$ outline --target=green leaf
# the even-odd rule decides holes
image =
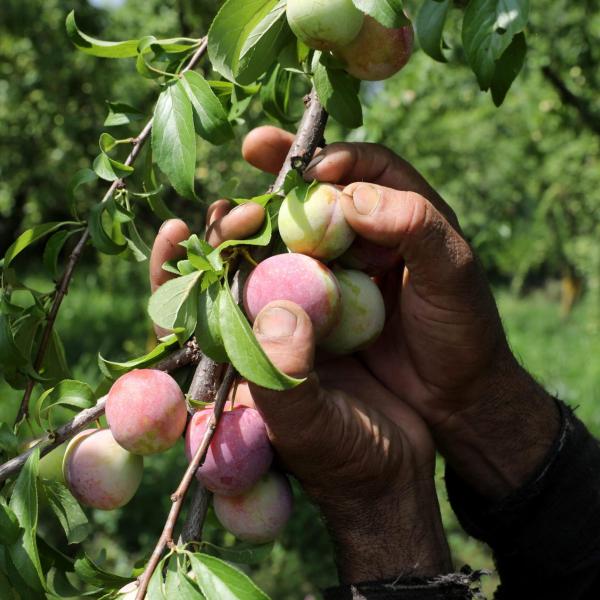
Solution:
[[[272,235],[272,224],[269,212],[266,212],[265,220],[259,231],[254,235],[248,238],[242,239],[232,239],[222,242],[214,251],[214,253],[219,254],[227,248],[241,245],[256,246],[265,246],[270,243]]]
[[[443,31],[446,19],[450,6],[450,0],[425,0],[419,10],[415,23],[416,36],[423,51],[436,61],[443,62],[448,62],[442,51],[443,43]]]
[[[96,158],[93,163],[93,169],[97,176],[102,179],[111,182],[127,177],[133,173],[134,168],[130,166],[113,159],[103,152],[101,152]]]
[[[44,360],[40,371],[44,378],[44,385],[52,385],[61,380],[70,378],[70,371],[66,359],[64,347],[56,328],[53,328]]]
[[[234,138],[234,131],[228,120],[226,111],[206,80],[195,71],[188,71],[178,82],[191,102],[194,112],[194,121],[197,133],[203,138],[216,145],[222,144]]]
[[[5,453],[9,455],[13,455],[18,453],[20,443],[19,442],[19,438],[15,434],[10,426],[5,422],[0,422],[0,450]]]
[[[80,410],[88,408],[94,405],[94,393],[91,387],[87,384],[80,381],[67,379],[60,382],[54,387],[43,393],[37,401],[35,413],[41,416],[43,414],[47,416],[53,409],[59,406],[68,407],[76,410]]]
[[[242,572],[231,565],[215,557],[201,553],[193,554],[188,554],[196,582],[207,600],[268,600],[268,596],[254,584],[250,578]]]
[[[529,4],[528,0],[471,0],[467,6],[463,19],[462,34],[463,45],[468,62],[476,75],[481,89],[486,91],[490,87],[496,67],[496,63],[507,49],[515,35],[523,30],[527,24]]]
[[[0,544],[7,545],[14,543],[17,539],[19,535],[19,525],[18,520],[12,509],[7,505],[4,498],[0,496]]]
[[[97,174],[92,170],[88,168],[84,168],[76,172],[74,176],[71,179],[68,186],[68,191],[70,200],[74,201],[75,193],[79,187],[87,183],[98,180]]]
[[[155,324],[166,329],[173,330],[182,328],[186,339],[192,334],[196,326],[198,310],[198,286],[202,274],[199,270],[188,275],[170,280],[157,289],[151,297],[148,306],[148,313]]]
[[[66,26],[67,34],[71,42],[81,51],[92,56],[108,58],[122,58],[133,57],[137,55],[137,50],[138,40],[129,40],[121,42],[114,42],[99,40],[87,35],[80,30],[76,24],[74,11],[71,11],[66,18]]]
[[[145,368],[157,362],[167,355],[171,350],[173,345],[178,341],[176,335],[171,335],[164,341],[159,344],[148,353],[140,357],[135,358],[125,362],[121,362],[111,361],[104,358],[99,354],[98,359],[99,367],[104,376],[110,379],[114,379],[131,370],[137,368]]]
[[[494,104],[499,107],[503,102],[510,87],[522,68],[527,50],[527,45],[524,33],[519,33],[513,39],[511,43],[497,62],[495,72],[491,84],[491,91]]]
[[[278,2],[278,0],[227,0],[220,9],[212,23],[208,35],[208,52],[213,68],[227,79],[234,82],[239,71],[241,51],[248,37],[255,28],[270,12]]]
[[[358,95],[360,82],[342,70],[329,68],[319,63],[315,70],[313,80],[319,99],[329,114],[343,125],[352,128],[362,126],[362,107]]]
[[[49,504],[64,530],[69,544],[80,543],[87,537],[90,529],[88,521],[79,504],[68,489],[58,481],[44,480],[43,484]]]
[[[88,223],[91,239],[94,246],[101,252],[105,254],[112,255],[120,254],[127,247],[127,243],[118,243],[109,235],[104,227],[103,219],[108,218],[112,227],[112,220],[110,217],[103,217],[108,207],[108,203],[101,203],[93,206],[90,212]]]
[[[104,126],[111,127],[126,125],[144,118],[144,113],[138,109],[128,104],[121,102],[113,102],[107,101],[108,109],[108,114],[104,122]]]
[[[246,318],[235,301],[226,281],[225,286],[221,291],[218,299],[219,325],[226,352],[231,362],[243,377],[263,387],[279,391],[292,388],[305,381],[285,375],[273,365],[258,342]]]
[[[160,95],[154,111],[154,119],[152,131],[152,147],[154,158],[162,172],[166,175],[177,192],[183,196],[191,198],[195,197],[194,188],[194,180],[196,153],[196,146],[192,105],[188,97],[180,85],[170,85]]]
[[[17,540],[9,546],[9,554],[15,566],[28,586],[37,591],[43,590],[45,581],[40,562],[36,539],[38,516],[37,476],[39,467],[39,448],[35,448],[29,457],[17,479],[10,501],[9,505],[16,517],[22,530]]]
[[[355,6],[364,13],[369,15],[388,28],[398,28],[410,23],[403,11],[403,4],[402,0],[352,0]]]
[[[242,84],[251,84],[266,72],[275,61],[279,53],[288,42],[294,38],[287,22],[286,13],[286,0],[280,0],[271,10],[249,33],[240,51],[237,75],[236,80]]]
[[[50,273],[55,280],[58,276],[58,259],[63,246],[72,235],[83,230],[80,229],[74,229],[72,230],[60,230],[54,233],[48,240],[45,245],[42,259],[45,267]]]
[[[261,563],[269,557],[272,552],[274,546],[273,542],[258,545],[242,544],[238,544],[232,547],[221,547],[208,542],[202,542],[202,545],[214,553],[220,558],[229,562],[252,565]]]
[[[101,568],[85,555],[83,555],[75,561],[74,566],[75,573],[84,581],[94,586],[99,587],[119,588],[130,582],[132,578],[126,578],[109,572]]]
[[[221,287],[217,284],[213,284],[206,290],[200,294],[198,309],[198,321],[195,334],[196,338],[201,349],[204,354],[216,362],[220,363],[224,363],[228,361],[227,355],[225,351],[219,326],[218,303],[218,298]]]
[[[127,244],[132,252],[136,261],[141,262],[147,261],[150,258],[151,250],[142,238],[133,220],[131,222],[127,223],[125,227],[128,235],[127,240]]]
[[[298,120],[298,115],[289,115],[289,106],[291,87],[293,78],[293,74],[288,71],[283,70],[279,64],[275,64],[270,71],[265,82],[261,88],[260,95],[261,100],[265,113],[279,122],[284,125],[293,123]]]
[[[72,221],[65,221],[61,222],[50,222],[35,226],[22,233],[8,249],[4,257],[4,268],[8,267],[15,257],[29,246],[50,233],[64,227],[72,225],[78,225],[79,223]]]
[[[166,559],[163,559],[156,568],[150,580],[146,597],[147,597],[147,600],[168,600],[165,595],[163,591],[163,578],[162,571],[163,573],[164,564]]]
[[[15,342],[13,333],[7,316],[0,313],[0,368],[4,369],[11,368],[18,368],[27,364],[28,360],[21,352]]]

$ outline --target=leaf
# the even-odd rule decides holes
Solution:
[[[40,562],[36,539],[38,516],[37,476],[39,467],[39,448],[35,448],[29,457],[17,479],[10,501],[9,505],[16,517],[22,530],[17,540],[8,547],[11,559],[28,586],[37,591],[43,590],[45,581]]]
[[[281,65],[277,64],[272,67],[260,92],[260,96],[263,107],[266,114],[275,119],[284,125],[293,123],[298,120],[298,115],[289,115],[289,109],[290,91],[293,78],[293,74],[282,69]]]
[[[127,244],[132,252],[136,261],[141,262],[147,261],[150,258],[151,250],[142,238],[133,220],[125,225],[128,236],[126,239]]]
[[[4,257],[4,270],[14,259],[14,258],[29,246],[50,233],[58,229],[72,225],[79,225],[79,223],[72,221],[65,221],[61,222],[50,222],[35,226],[22,233],[8,249]]]
[[[80,543],[86,538],[89,532],[90,528],[88,521],[79,504],[68,489],[58,481],[44,480],[43,484],[49,504],[64,530],[67,537],[68,544]]]
[[[146,596],[148,600],[167,600],[163,591],[163,578],[162,573],[164,565],[166,559],[162,559],[156,568],[150,580]]]
[[[61,250],[68,239],[74,234],[81,231],[81,229],[75,229],[73,230],[60,230],[54,233],[48,240],[44,248],[43,257],[43,262],[45,267],[50,273],[55,280],[58,276],[58,260]]]
[[[217,145],[225,143],[234,137],[234,131],[228,120],[226,111],[206,80],[195,71],[188,71],[178,82],[191,102],[194,112],[194,121],[197,133],[202,137],[213,144]]]
[[[499,107],[503,102],[509,89],[523,66],[527,49],[527,45],[524,33],[519,33],[513,39],[511,43],[497,62],[493,78],[491,84],[491,91],[494,104]]]
[[[101,568],[85,555],[82,556],[75,560],[74,567],[75,573],[84,581],[94,586],[99,587],[119,588],[130,582],[131,578],[123,577],[109,572]]]
[[[66,359],[64,347],[56,328],[53,328],[48,346],[40,372],[43,374],[45,385],[52,385],[61,380],[70,378],[70,371]]]
[[[529,4],[528,0],[471,0],[467,6],[463,19],[462,34],[463,45],[468,62],[476,75],[481,89],[486,90],[490,88],[497,62],[508,47],[515,35],[523,30],[527,24]]]
[[[265,246],[270,243],[272,235],[272,221],[269,212],[266,212],[266,217],[259,231],[254,235],[248,238],[242,239],[232,239],[222,242],[214,251],[214,253],[219,254],[225,249],[241,245],[256,246]]]
[[[192,105],[188,97],[180,85],[170,85],[160,95],[154,111],[154,119],[152,131],[152,148],[155,161],[162,172],[166,175],[177,192],[185,197],[194,198],[194,180],[196,153],[196,146]]]
[[[403,4],[402,0],[352,0],[355,6],[364,13],[369,15],[388,28],[398,28],[410,23],[403,11]]]
[[[227,79],[231,81],[236,81],[240,62],[240,54],[249,35],[278,2],[278,0],[227,0],[220,9],[212,23],[208,35],[208,52],[213,68]]]
[[[117,362],[104,359],[99,353],[98,358],[99,367],[104,376],[110,379],[114,379],[131,370],[137,368],[145,368],[157,362],[168,354],[172,347],[177,341],[176,335],[171,335],[164,341],[159,344],[148,353],[140,357],[135,358],[125,362]]]
[[[243,377],[263,387],[279,391],[292,388],[305,381],[285,375],[273,365],[258,342],[246,319],[233,297],[226,281],[225,286],[221,291],[218,298],[219,325],[226,352],[231,362]]]
[[[198,343],[203,353],[216,362],[221,363],[227,362],[228,358],[224,348],[223,341],[219,327],[218,298],[221,287],[217,284],[213,284],[208,289],[201,293],[198,306],[198,319],[195,334]]]
[[[266,72],[275,61],[278,54],[288,42],[294,38],[287,22],[286,13],[286,0],[280,0],[271,10],[252,30],[248,35],[240,51],[237,75],[236,80],[242,84],[249,84],[255,81]]]
[[[10,426],[5,422],[0,422],[0,450],[7,454],[12,455],[18,453],[19,447],[19,438],[15,434]]]
[[[450,0],[425,0],[419,10],[415,23],[416,36],[423,51],[436,61],[443,62],[448,62],[442,51],[443,41],[443,31],[446,19],[450,6]]]
[[[215,545],[209,542],[202,542],[203,546],[215,553],[222,559],[234,563],[251,565],[260,563],[267,559],[272,552],[274,546],[273,542],[257,545],[241,544],[231,547],[223,547]]]
[[[36,406],[35,414],[40,415],[43,413],[48,416],[52,409],[61,406],[68,407],[76,410],[80,410],[88,408],[94,405],[94,393],[91,387],[87,384],[80,381],[67,379],[62,381],[52,388],[43,393],[37,401]]]
[[[6,315],[0,314],[0,368],[4,369],[9,368],[17,368],[26,365],[28,362],[27,358],[21,353],[15,342],[12,330],[10,326],[9,320]]]
[[[130,166],[113,159],[103,152],[101,152],[95,159],[92,166],[94,171],[99,178],[111,182],[124,178],[130,175],[134,172],[134,168]]]
[[[329,114],[343,125],[352,128],[362,126],[362,107],[358,95],[360,82],[341,70],[328,68],[319,62],[314,73],[314,83],[319,99]]]
[[[250,578],[238,569],[219,559],[203,553],[189,554],[190,562],[198,585],[207,600],[268,600],[268,596],[254,584]]]
[[[192,334],[196,326],[198,301],[198,285],[202,274],[199,270],[191,274],[170,280],[157,289],[150,298],[148,306],[148,313],[155,324],[166,329],[172,330],[182,328],[186,339]]]
[[[67,34],[71,42],[81,51],[92,56],[108,58],[122,58],[133,57],[137,55],[137,50],[138,40],[130,40],[119,42],[115,42],[99,40],[87,35],[80,30],[76,24],[74,11],[71,11],[66,18],[66,26]]]
[[[113,102],[107,101],[108,109],[108,114],[104,122],[104,126],[111,127],[126,125],[144,118],[144,113],[138,109],[128,104],[121,102]]]
[[[126,243],[117,243],[106,231],[103,224],[104,214],[108,207],[108,203],[100,203],[93,206],[90,212],[88,223],[91,239],[94,246],[101,252],[105,254],[112,255],[120,254],[127,247]]]
[[[19,535],[19,525],[18,520],[12,509],[7,505],[4,498],[0,496],[0,544],[7,545],[11,544],[16,541]]]
[[[98,180],[97,174],[92,170],[88,168],[78,170],[75,174],[71,179],[68,186],[68,192],[70,200],[74,201],[75,193],[79,187],[87,183]]]

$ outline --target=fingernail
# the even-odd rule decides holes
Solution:
[[[367,216],[373,212],[379,204],[381,197],[380,191],[375,187],[368,184],[361,184],[355,188],[352,194],[353,202],[356,210],[359,214]]]
[[[305,170],[305,175],[309,173],[309,171],[313,170],[320,163],[321,163],[326,156],[323,152],[321,152],[310,161]]]
[[[273,339],[289,337],[293,335],[297,326],[297,318],[295,314],[281,307],[274,307],[266,309],[259,314],[256,324],[258,333],[265,337]]]

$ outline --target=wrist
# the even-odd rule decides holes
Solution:
[[[364,499],[355,498],[321,503],[321,508],[335,547],[339,578],[342,583],[353,583],[405,576],[431,576],[452,571],[450,554],[444,533],[433,478],[426,480],[415,480],[408,484],[392,486],[386,495]]]
[[[491,499],[500,499],[522,486],[543,461],[557,436],[560,424],[560,417],[555,401],[518,363],[507,348],[487,377],[483,378],[469,393],[474,400],[466,404],[466,409],[455,412],[432,430],[439,450],[458,475],[477,492]]]

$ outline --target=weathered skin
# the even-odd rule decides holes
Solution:
[[[68,487],[79,502],[87,506],[104,510],[111,510],[122,507],[129,502],[137,490],[142,479],[143,465],[143,458],[124,450],[114,439],[109,429],[87,429],[75,436],[68,445],[63,462],[63,473]]]
[[[334,54],[343,62],[348,73],[359,79],[375,81],[389,78],[405,66],[411,56],[413,41],[413,31],[410,25],[396,29],[388,29],[371,17],[367,15],[361,30],[357,37],[348,44],[335,50]]]
[[[351,0],[288,0],[287,9],[287,17],[290,27],[296,36],[308,46],[320,50],[329,50],[348,44],[359,34],[364,18],[364,14],[356,8]]]
[[[244,494],[236,497],[214,496],[213,504],[216,515],[223,526],[240,540],[252,543],[266,543],[274,540],[280,533],[291,516],[293,500],[290,484],[284,475],[274,472],[268,472],[251,490]]]
[[[267,434],[265,423],[257,410],[243,406],[239,406],[230,411],[224,412],[210,446],[204,464],[196,471],[196,477],[208,489],[216,493],[231,496],[238,495],[252,488],[261,477],[268,471],[274,456]],[[207,424],[213,409],[205,409],[195,413],[186,431],[186,456],[191,460],[205,433]]]
[[[244,305],[248,316],[253,322],[261,309],[274,300],[288,300],[301,306],[312,320],[316,338],[321,339],[331,331],[340,318],[341,300],[340,290],[334,274],[322,263],[305,255],[293,253],[272,256],[260,263],[251,273],[244,288]]]
[[[176,381],[169,375],[161,371],[150,369],[139,369],[130,372],[122,376],[114,383],[109,392],[106,404],[106,417],[110,428],[116,441],[127,450],[135,454],[148,455],[165,451],[174,445],[183,433],[186,424],[187,412],[184,396]]]
[[[366,274],[359,271],[336,269],[335,274],[339,282],[342,294],[342,314],[339,323],[320,345],[328,350],[337,354],[347,354],[366,347],[378,337],[383,329],[385,321],[385,309],[383,297],[378,287]]]
[[[297,190],[292,190],[285,199],[279,211],[278,224],[280,234],[288,249],[294,252],[301,253],[326,262],[342,255],[350,246],[355,238],[355,234],[346,221],[339,200],[341,192],[337,187],[329,184],[319,184],[312,187],[304,200],[298,196]]]

